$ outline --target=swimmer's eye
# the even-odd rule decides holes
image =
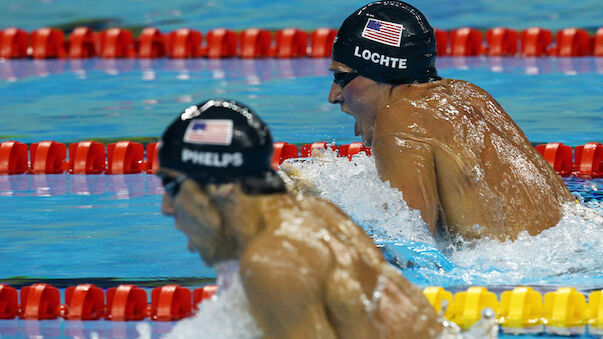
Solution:
[[[189,178],[185,175],[183,175],[177,178],[165,175],[158,174],[159,178],[160,177],[162,182],[162,186],[164,187],[165,192],[173,198],[179,193],[180,187],[183,182]]]
[[[342,88],[343,88],[350,82],[356,78],[359,74],[355,72],[336,72],[332,75],[334,76],[334,80],[333,81],[337,84]]]

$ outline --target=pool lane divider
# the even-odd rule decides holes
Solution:
[[[67,38],[62,30],[46,27],[37,29],[30,33],[15,27],[0,29],[0,58],[8,59],[29,58],[39,59],[56,58],[66,58],[79,59],[92,57],[111,58],[141,58],[148,59],[168,57],[176,59],[205,57],[210,58],[293,58],[306,57],[325,58],[331,56],[331,49],[337,30],[330,28],[319,28],[310,32],[294,28],[284,28],[274,32],[259,28],[249,28],[238,32],[222,28],[209,30],[204,39],[201,31],[189,28],[181,28],[165,34],[155,27],[145,27],[137,38],[129,29],[113,27],[97,33],[90,28],[82,26],[74,29]],[[438,56],[513,56],[536,57],[549,56],[562,57],[603,56],[603,27],[599,28],[593,37],[588,31],[578,28],[566,28],[556,32],[540,27],[533,27],[520,31],[504,27],[498,27],[482,31],[474,28],[464,27],[448,31],[435,28]]]
[[[151,289],[151,303],[148,303],[147,291],[134,285],[122,285],[104,290],[92,284],[82,284],[66,288],[64,292],[65,303],[61,303],[61,297],[59,289],[49,284],[43,283],[36,283],[30,286],[22,287],[18,296],[17,290],[5,284],[0,284],[0,319],[12,319],[16,318],[34,320],[42,320],[62,318],[66,320],[95,320],[104,319],[114,321],[136,321],[147,319],[158,321],[172,321],[181,319],[191,316],[201,301],[211,298],[217,290],[216,285],[209,285],[192,290],[178,285],[167,285]]]
[[[66,172],[72,174],[120,174],[155,173],[158,167],[157,152],[157,142],[145,145],[131,141],[121,141],[107,145],[94,141],[81,141],[67,145],[54,141],[44,141],[28,145],[18,141],[9,140],[0,143],[0,175],[29,174],[58,174]],[[561,176],[568,176],[572,175],[585,178],[603,178],[603,144],[596,142],[590,142],[573,148],[561,143],[550,143],[543,145],[537,145],[536,149],[555,170]],[[350,159],[357,154],[362,153],[371,156],[371,149],[358,142],[342,145],[324,142],[317,142],[298,146],[284,142],[275,142],[272,163],[275,169],[287,159],[311,157],[313,150],[332,149],[338,156]]]
[[[46,283],[36,283],[18,290],[6,284],[0,284],[0,319],[21,319],[38,320],[62,318],[66,320],[84,320],[137,321],[148,319],[154,321],[174,321],[192,316],[198,309],[199,304],[217,294],[217,285],[207,285],[193,290],[177,285],[166,285],[152,289],[149,304],[147,290],[130,284],[122,285],[104,290],[92,284],[82,284],[66,288],[64,292],[65,303],[61,303],[60,290]],[[502,332],[510,334],[535,334],[544,333],[567,336],[585,334],[587,329],[591,335],[603,335],[603,290],[596,290],[589,293],[588,297],[571,287],[561,287],[554,291],[543,294],[526,286],[516,287],[512,290],[502,291],[499,297],[485,287],[475,286],[453,294],[441,287],[434,286],[424,288],[423,293],[436,312],[443,312],[444,316],[466,330],[480,320],[481,312],[486,308],[493,309]]]

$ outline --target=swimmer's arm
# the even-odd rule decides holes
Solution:
[[[287,238],[273,236],[265,237],[255,239],[248,247],[241,259],[241,275],[252,313],[263,333],[265,338],[291,339],[302,338],[336,338],[335,333],[327,317],[322,297],[323,290],[321,274],[328,261],[322,260],[320,250],[312,252]],[[315,254],[314,259],[309,253]]]
[[[279,167],[278,173],[281,177],[285,183],[288,191],[295,193],[304,193],[314,195],[318,195],[319,193],[318,189],[315,184],[305,177],[301,171],[296,167],[289,163],[284,163]]]
[[[303,193],[317,196],[321,193],[315,183],[313,182],[304,175],[300,169],[289,162],[283,162],[280,166],[278,173],[285,183],[289,192],[298,193]],[[331,162],[325,156],[322,149],[313,149],[311,153],[311,160],[318,160],[322,162]]]
[[[440,203],[437,186],[433,147],[426,143],[415,140],[404,139],[390,134],[376,137],[373,143],[373,153],[375,157],[375,161],[380,177],[385,181],[389,181],[391,186],[397,188],[402,192],[403,196],[409,207],[419,210],[423,219],[434,236],[438,233],[439,213],[439,207]]]

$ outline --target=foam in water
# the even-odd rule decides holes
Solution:
[[[355,156],[351,162],[346,158],[337,157],[335,151],[327,150],[322,158],[306,158],[287,160],[290,164],[299,169],[304,178],[315,184],[320,196],[335,203],[359,224],[378,242],[396,241],[401,239],[435,244],[431,235],[418,210],[410,209],[402,198],[402,193],[391,187],[388,182],[382,182],[379,178],[372,158],[362,155]]]
[[[417,210],[410,209],[404,201],[401,193],[379,179],[372,157],[357,154],[351,162],[346,158],[337,158],[335,152],[325,151],[323,158],[307,160],[288,160],[306,178],[315,184],[320,196],[337,204],[371,235],[377,244],[381,246],[388,261],[403,269],[404,275],[415,283],[423,285],[438,285],[445,286],[471,284],[496,285],[536,284],[599,287],[603,285],[603,235],[603,215],[600,202],[590,202],[588,207],[572,203],[565,206],[565,215],[559,223],[535,236],[530,236],[526,233],[520,234],[517,240],[501,242],[490,239],[467,241],[459,239],[452,244],[436,244]]]
[[[214,297],[199,304],[199,311],[194,317],[185,319],[177,323],[169,334],[163,338],[170,339],[177,339],[200,338],[214,339],[229,338],[251,339],[262,338],[262,332],[257,326],[249,311],[249,304],[240,279],[238,262],[232,261],[216,265],[218,291]]]

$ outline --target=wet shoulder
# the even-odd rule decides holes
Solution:
[[[400,129],[405,127],[419,131],[418,126],[428,130],[430,126],[435,130],[445,130],[447,126],[452,128],[456,124],[470,120],[483,120],[485,115],[498,115],[500,119],[506,115],[496,100],[485,90],[467,81],[451,79],[443,79],[435,82],[413,85],[401,85],[394,90],[392,103],[383,110],[380,126]]]
[[[339,207],[327,200],[313,196],[303,196],[302,201],[303,210],[305,215],[311,215],[309,222],[327,232],[339,242],[348,246],[350,250],[358,251],[364,253],[363,255],[372,260],[378,260],[379,252],[375,250],[375,244],[363,229],[358,225],[344,212]]]
[[[447,125],[440,122],[457,120],[464,113],[459,103],[458,94],[467,83],[462,81],[444,79],[436,82],[422,84],[400,85],[394,87],[390,103],[379,114],[376,127],[381,133],[390,134],[408,133],[418,136],[433,136],[445,130]]]
[[[279,228],[294,223],[300,223],[307,231],[325,228],[329,228],[331,225],[352,222],[350,218],[339,208],[331,202],[314,196],[303,194],[288,194],[280,196],[268,197],[264,202],[264,215],[268,228]]]

